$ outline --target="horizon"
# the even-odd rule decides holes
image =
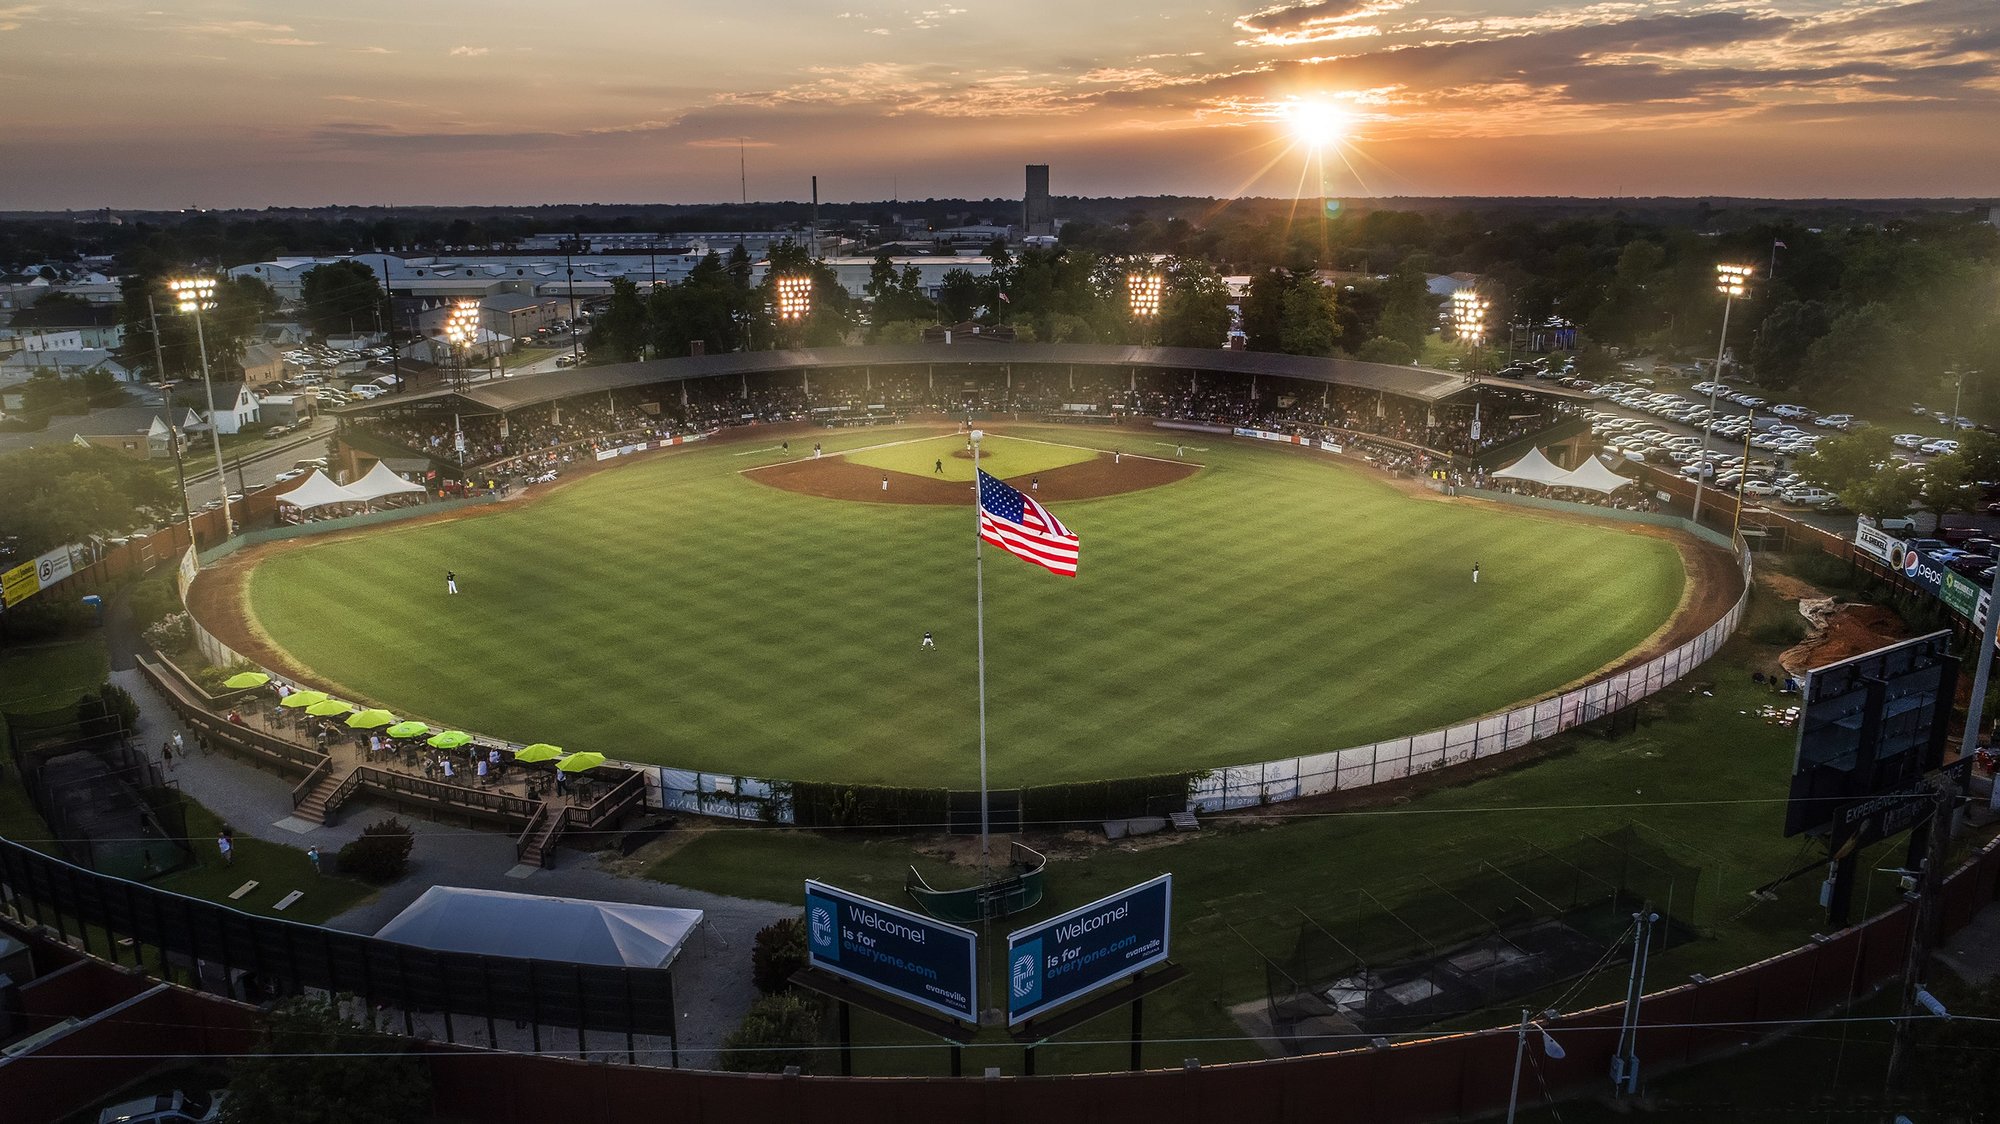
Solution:
[[[13,62],[0,79],[18,118],[0,141],[0,160],[21,171],[0,187],[0,211],[234,209],[339,206],[531,206],[514,200],[569,196],[614,205],[679,205],[804,195],[817,173],[825,202],[1018,197],[1022,165],[1049,163],[1056,197],[1909,199],[1987,197],[2000,182],[2000,6],[1985,0],[1778,0],[1684,8],[1679,0],[1577,5],[1553,0],[1287,0],[1214,9],[1184,0],[1078,8],[1049,0],[823,11],[802,0],[774,0],[753,12],[612,0],[533,23],[479,20],[477,7],[453,0],[417,7],[364,0],[330,11],[294,0],[191,0],[168,12],[123,0],[64,5],[0,2],[0,38]]]

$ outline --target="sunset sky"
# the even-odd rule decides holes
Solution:
[[[1543,195],[2000,196],[2000,0],[1771,0],[1756,5],[1665,0],[1352,0],[1236,5],[1207,0],[960,0],[925,7],[858,0],[595,0],[575,5],[459,0],[198,2],[91,0],[0,4],[0,208],[241,206],[388,203],[692,202],[737,199],[740,142],[752,199],[805,199],[813,173],[826,200],[1020,196],[1023,163],[1051,163],[1056,194],[1318,195],[1284,115],[1300,99],[1330,102],[1350,123],[1350,138],[1327,157],[1329,195]]]

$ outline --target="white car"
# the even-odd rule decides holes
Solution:
[[[1749,480],[1742,485],[1742,491],[1745,495],[1763,497],[1773,496],[1779,494],[1779,487],[1774,483],[1762,480]]]
[[[1894,435],[1891,440],[1895,447],[1916,449],[1922,447],[1926,442],[1926,438],[1918,434],[1905,433]]]
[[[1856,420],[1853,415],[1845,413],[1822,415],[1815,420],[1814,424],[1823,427],[1844,430],[1852,426]]]
[[[301,477],[305,475],[305,471],[298,469],[291,469],[278,473],[274,478],[274,483],[284,483]]]
[[[1956,453],[1959,448],[1959,441],[1952,439],[1945,438],[1925,442],[1919,447],[1919,451],[1926,454],[1937,455]]]
[[[370,400],[388,393],[387,389],[371,383],[354,384],[349,393],[364,399]]]
[[[1772,408],[1772,412],[1777,416],[1790,419],[1796,419],[1808,417],[1811,413],[1805,408],[1796,404],[1782,403]]]
[[[187,1093],[176,1091],[125,1102],[103,1109],[98,1116],[98,1124],[206,1124],[217,1119],[229,1095],[226,1090],[212,1090],[206,1093]]]

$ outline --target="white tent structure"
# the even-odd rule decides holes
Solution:
[[[319,470],[315,470],[298,486],[278,496],[279,502],[304,510],[339,503],[360,502],[360,498],[334,482]]]
[[[612,902],[604,902],[435,885],[375,933],[376,937],[427,949],[624,967],[656,968],[669,966],[704,919],[704,911]]]
[[[1632,485],[1636,482],[1618,474],[1607,467],[1595,457],[1586,457],[1578,467],[1556,482],[1559,486],[1583,489],[1609,494],[1623,487]]]
[[[1568,473],[1554,464],[1538,449],[1531,449],[1529,453],[1513,464],[1492,473],[1495,478],[1515,479],[1554,485],[1562,484]]]
[[[423,494],[426,490],[423,486],[406,480],[395,474],[385,462],[377,461],[371,471],[354,483],[344,487],[356,500],[373,501],[387,496],[401,494]]]

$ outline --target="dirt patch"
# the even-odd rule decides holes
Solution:
[[[1825,627],[1780,655],[1779,662],[1790,676],[1801,677],[1806,671],[1832,664],[1905,638],[1910,634],[1901,618],[1891,610],[1877,605],[1849,604],[1837,608],[1827,620]]]
[[[821,498],[892,504],[965,505],[972,501],[972,483],[877,469],[850,462],[840,455],[745,469],[745,475],[769,486]],[[1199,467],[1185,462],[1129,454],[1118,457],[1100,452],[1092,460],[1007,479],[1007,483],[1045,503],[1096,498],[1135,492],[1176,482],[1194,474]]]
[[[1808,583],[1786,574],[1764,571],[1760,571],[1756,577],[1758,585],[1780,598],[1789,601],[1813,600],[1827,596],[1824,592]]]

